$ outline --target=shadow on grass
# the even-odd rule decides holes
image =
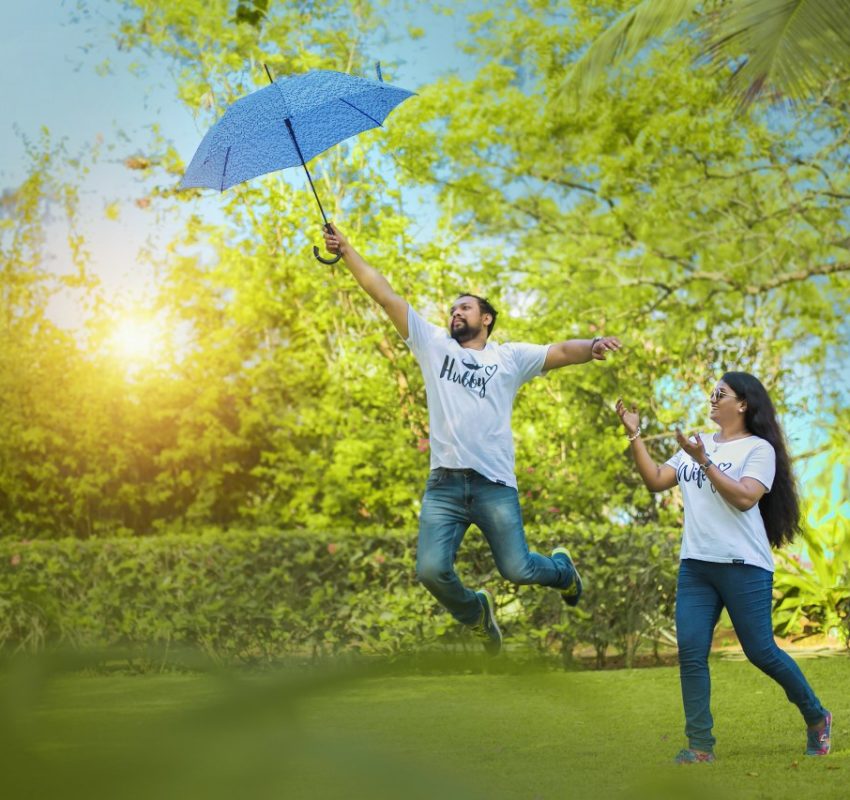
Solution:
[[[444,763],[434,763],[433,751],[426,764],[416,757],[416,741],[405,749],[411,756],[391,754],[369,732],[338,731],[329,717],[326,726],[308,722],[310,701],[320,698],[326,706],[366,683],[380,692],[394,678],[415,675],[540,674],[541,665],[460,655],[425,654],[405,659],[332,662],[317,666],[297,665],[263,673],[225,670],[192,653],[170,654],[171,664],[184,672],[139,678],[122,676],[112,681],[88,680],[127,660],[125,653],[111,652],[57,652],[6,661],[0,674],[0,771],[5,796],[12,798],[110,798],[304,798],[310,800],[369,798],[500,800],[491,787],[486,794]],[[716,786],[710,793],[684,773],[659,776],[646,775],[621,797],[625,800],[676,800],[685,798],[718,800]],[[140,691],[160,692],[141,713]],[[563,796],[582,797],[565,774]],[[197,691],[197,679],[202,678],[203,691]],[[517,797],[515,788],[504,796]],[[195,679],[184,679],[190,669]],[[600,764],[600,770],[617,766]]]

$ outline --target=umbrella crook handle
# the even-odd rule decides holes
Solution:
[[[318,246],[313,245],[313,250],[315,258],[320,262],[327,265],[332,265],[336,263],[340,260],[342,256],[341,254],[337,254],[334,258],[330,259],[324,258],[320,253]]]
[[[333,258],[329,259],[322,256],[318,247],[314,245],[313,248],[313,252],[316,259],[320,262],[327,265],[332,265],[338,262],[341,258],[343,254],[339,253]],[[329,223],[325,223],[325,229],[331,234],[333,231]]]

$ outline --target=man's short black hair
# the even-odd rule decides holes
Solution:
[[[463,293],[457,296],[459,297],[471,297],[477,300],[479,304],[479,309],[482,314],[490,314],[492,318],[491,322],[487,327],[487,332],[488,338],[492,331],[495,325],[498,314],[496,310],[487,299],[477,295],[469,293]]]

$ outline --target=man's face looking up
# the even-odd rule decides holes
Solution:
[[[450,316],[450,334],[458,343],[462,344],[477,337],[491,320],[491,315],[481,313],[480,305],[477,299],[469,296],[461,296],[456,300],[451,309]]]

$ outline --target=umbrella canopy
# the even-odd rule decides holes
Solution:
[[[233,103],[218,122],[207,132],[184,175],[180,188],[210,187],[221,191],[254,177],[288,167],[302,165],[331,146],[368,129],[381,126],[391,109],[415,93],[382,82],[327,70],[314,70],[307,73],[279,79]]]

